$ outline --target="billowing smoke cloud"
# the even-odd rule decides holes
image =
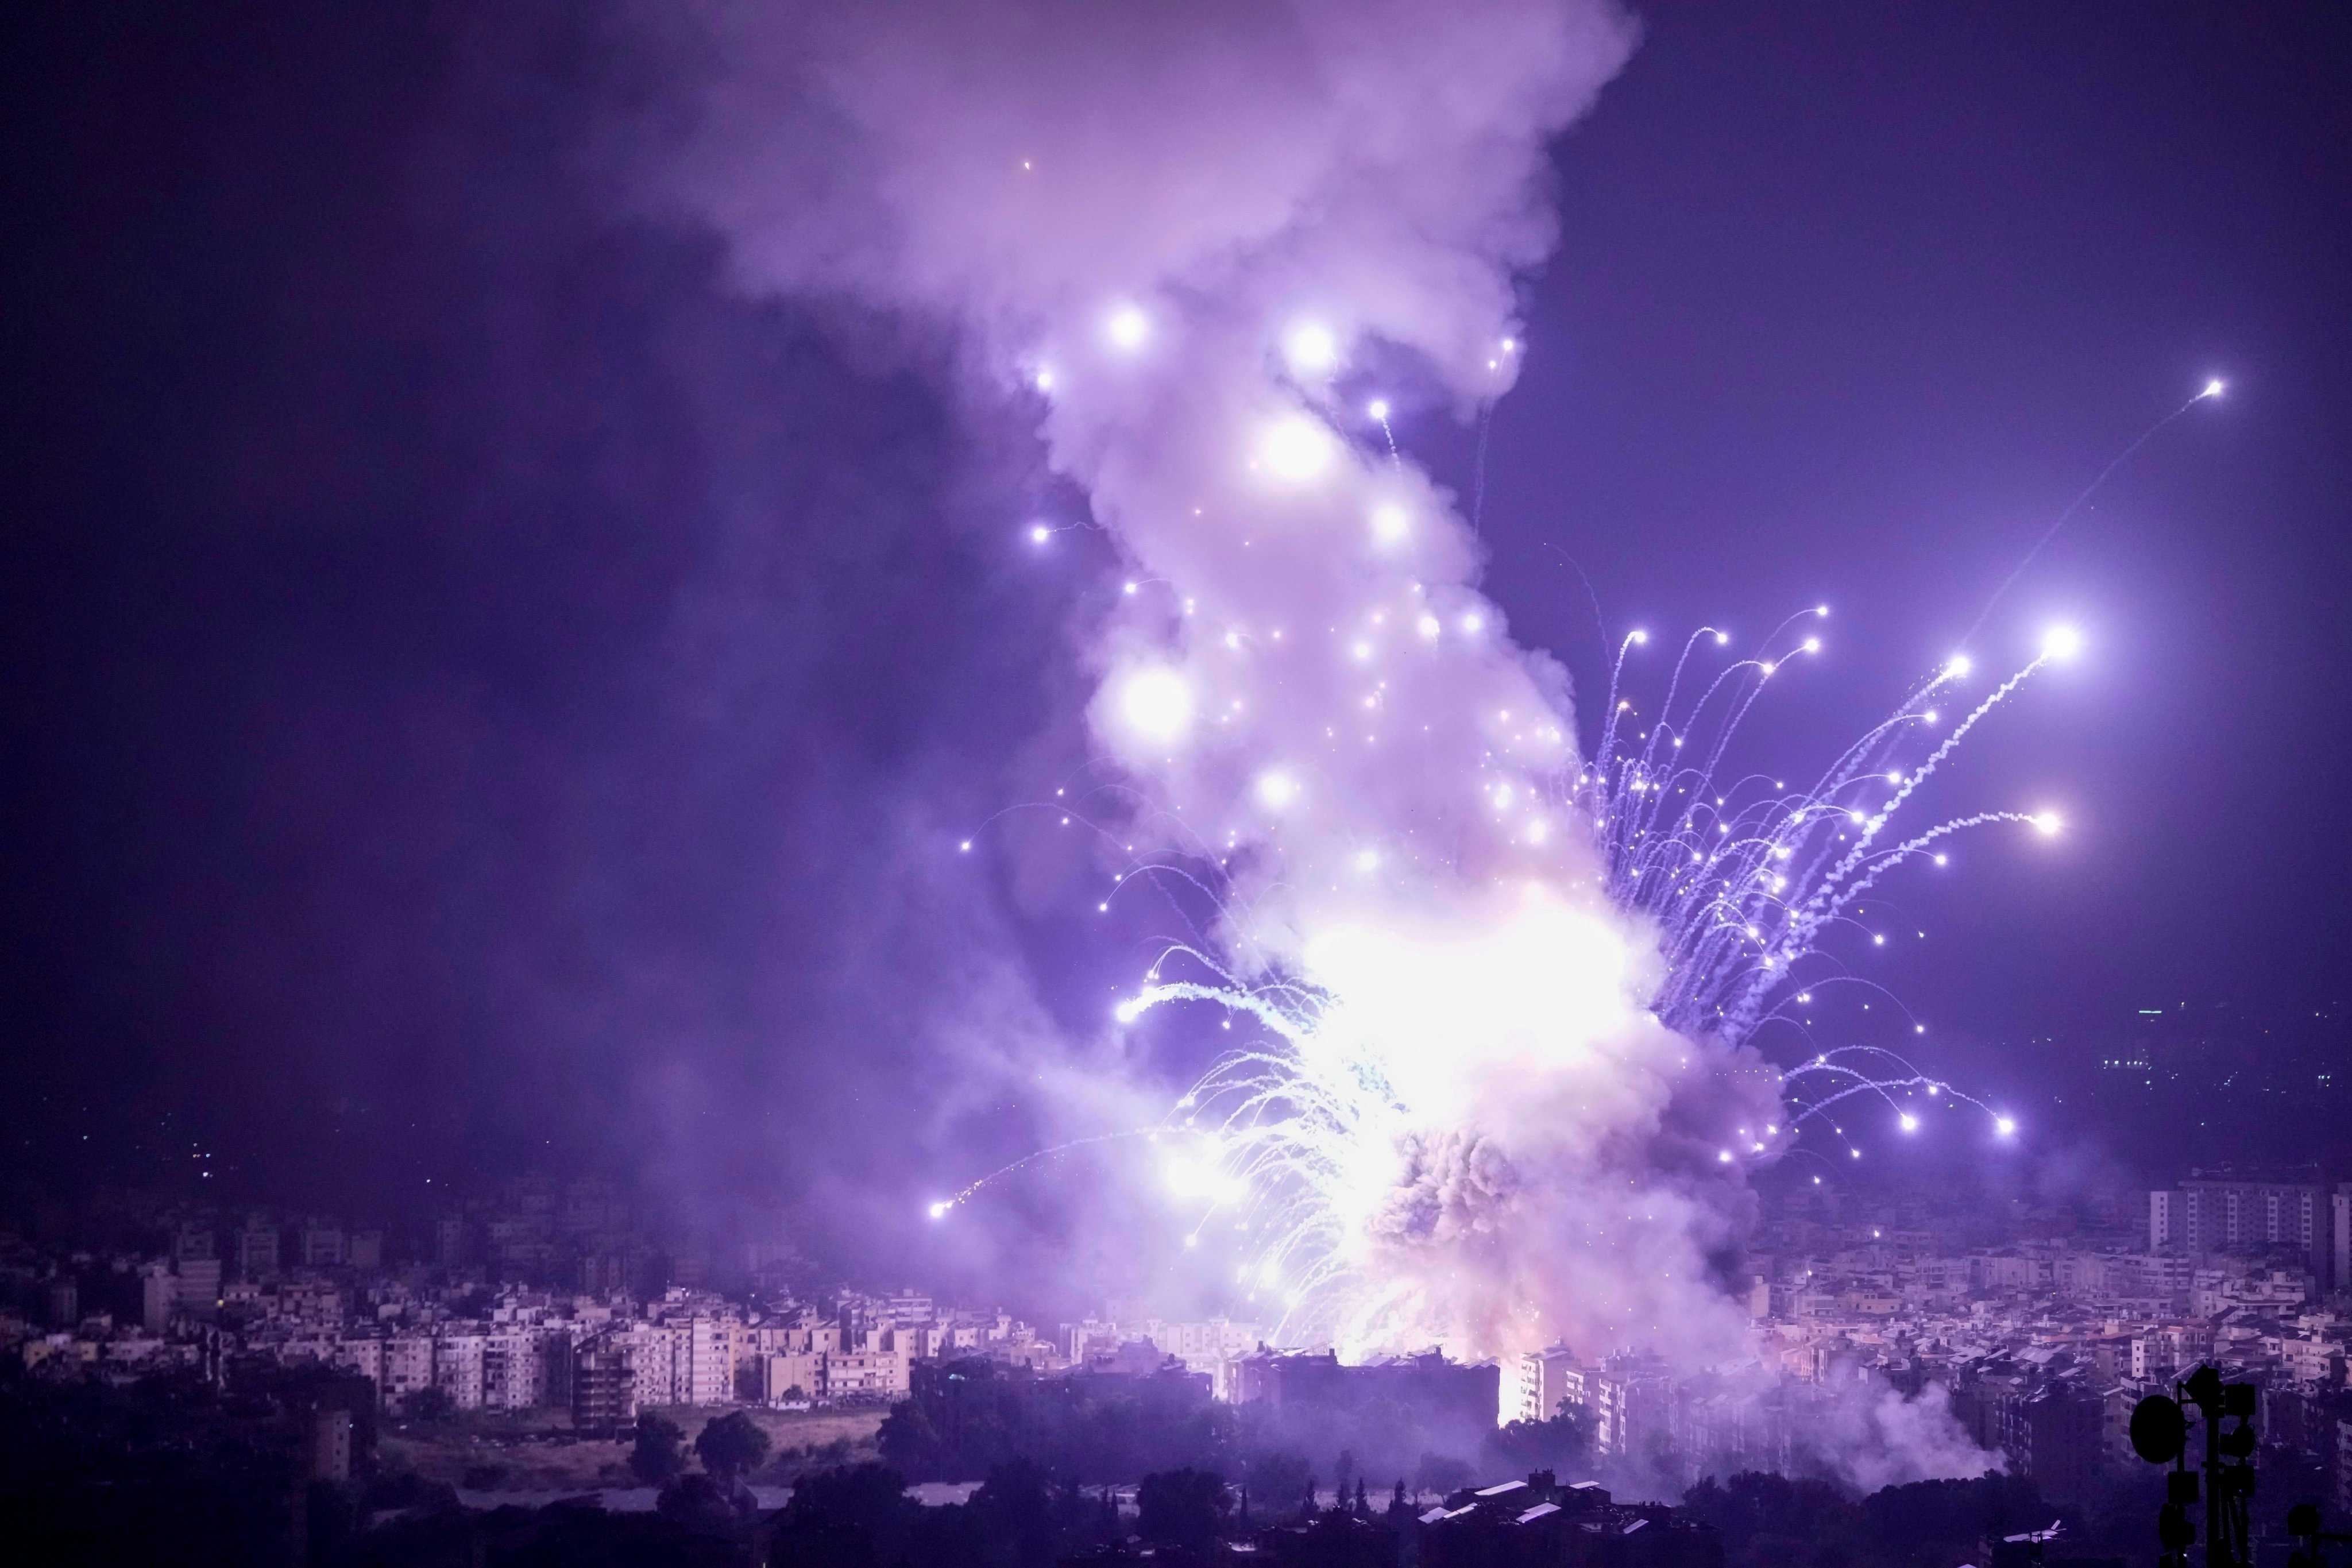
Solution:
[[[1251,1109],[1213,1142],[1211,1159],[1259,1196],[1234,1199],[1230,1218],[1256,1219],[1237,1277],[1293,1329],[1357,1352],[1437,1342],[1463,1354],[1506,1355],[1564,1338],[1590,1355],[1639,1345],[1696,1365],[1737,1358],[1744,1323],[1714,1273],[1739,1238],[1748,1196],[1729,1157],[1769,1156],[1784,1136],[1777,1076],[1735,1043],[1683,1037],[1649,1013],[1662,967],[1654,935],[1602,898],[1590,830],[1567,804],[1578,761],[1565,672],[1514,643],[1475,584],[1482,554],[1448,494],[1388,443],[1390,404],[1472,410],[1508,390],[1526,348],[1514,316],[1514,278],[1550,247],[1546,148],[1628,58],[1634,29],[1602,0],[1150,5],[1023,3],[702,10],[691,39],[702,82],[650,189],[725,234],[744,285],[931,314],[960,323],[982,374],[1034,407],[1054,465],[1083,489],[1128,562],[1128,588],[1093,645],[1092,732],[1136,792],[1121,843],[1221,873],[1225,913],[1209,955],[1225,988],[1306,981],[1296,1006],[1256,1000],[1281,1044],[1263,1056],[1290,1117],[1276,1133]],[[1202,1126],[1250,1097],[1265,1084],[1241,1072],[1202,1094]]]

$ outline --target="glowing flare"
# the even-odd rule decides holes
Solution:
[[[1307,321],[1295,325],[1286,338],[1284,346],[1286,358],[1293,374],[1303,376],[1325,376],[1339,367],[1339,345],[1334,332],[1319,322]]]
[[[1129,353],[1139,351],[1149,342],[1151,329],[1150,319],[1139,308],[1129,305],[1117,308],[1107,317],[1104,327],[1105,336],[1113,348]]]
[[[2045,633],[2042,646],[2042,658],[2059,660],[2072,658],[2082,649],[2083,639],[2079,632],[2071,626],[2061,626],[2052,627]]]
[[[2045,811],[2036,815],[2031,819],[2032,825],[2036,830],[2045,836],[2055,836],[2061,829],[2063,823],[2055,812]]]
[[[1118,702],[1120,720],[1132,733],[1157,745],[1173,744],[1185,737],[1192,723],[1195,703],[1192,686],[1178,671],[1164,666],[1153,666],[1131,672],[1119,689]]]
[[[1294,804],[1300,793],[1298,784],[1288,773],[1278,771],[1269,771],[1259,775],[1255,784],[1255,794],[1260,803],[1270,809],[1280,811]]]
[[[1264,430],[1258,445],[1258,459],[1264,468],[1284,482],[1308,483],[1324,473],[1336,457],[1336,443],[1322,425],[1308,415],[1295,413],[1279,417]]]

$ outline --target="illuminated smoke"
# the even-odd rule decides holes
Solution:
[[[1745,1171],[1789,1138],[1780,1075],[1729,1034],[1672,1028],[1655,1012],[1672,973],[1654,907],[1618,896],[1580,773],[1565,672],[1508,639],[1501,613],[1475,591],[1482,554],[1443,489],[1394,452],[1390,422],[1402,397],[1464,414],[1507,392],[1526,353],[1512,280],[1551,247],[1546,147],[1627,58],[1633,29],[1596,0],[1134,5],[1088,3],[704,10],[704,90],[659,189],[723,231],[747,286],[856,299],[956,320],[1004,395],[1034,400],[1046,447],[1128,557],[1132,583],[1095,648],[1094,734],[1141,794],[1123,843],[1222,875],[1224,922],[1204,952],[1169,956],[1136,1004],[1200,1001],[1240,1011],[1255,1040],[1193,1098],[1200,1144],[1171,1162],[1171,1194],[1260,1235],[1235,1284],[1349,1352],[1439,1342],[1460,1355],[1507,1354],[1565,1337],[1587,1354],[1643,1345],[1695,1366],[1738,1356],[1744,1321],[1709,1274],[1746,1226]],[[1378,384],[1373,368],[1410,366],[1411,386]]]

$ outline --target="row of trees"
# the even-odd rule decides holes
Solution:
[[[1372,1399],[1355,1408],[1274,1410],[1214,1403],[1196,1379],[1176,1373],[1138,1378],[1036,1378],[990,1362],[974,1360],[919,1368],[910,1397],[895,1406],[877,1434],[882,1458],[916,1480],[974,1481],[1013,1459],[1027,1459],[1086,1485],[1130,1483],[1140,1475],[1188,1471],[1230,1478],[1260,1496],[1296,1496],[1310,1483],[1310,1454],[1337,1455],[1330,1479],[1342,1487],[1365,1479],[1377,1487],[1406,1479],[1417,1492],[1450,1492],[1478,1473],[1521,1475],[1538,1469],[1572,1470],[1591,1453],[1588,1428],[1573,1408],[1544,1422],[1521,1422],[1482,1433],[1433,1431],[1417,1411],[1389,1399]]]

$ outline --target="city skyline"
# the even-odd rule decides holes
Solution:
[[[1739,16],[1686,0],[1247,0],[578,6],[488,4],[48,15],[13,30],[5,555],[10,847],[0,885],[0,1432],[81,1431],[97,1488],[152,1434],[320,1564],[428,1519],[480,1544],[484,1498],[590,1487],[763,1559],[852,1540],[920,1568],[975,1552],[1023,1568],[1157,1545],[1182,1556],[1526,1562],[1765,1568],[1779,1534],[2023,1568],[2047,1503],[2085,1553],[2130,1555],[2152,1480],[2130,1412],[2199,1368],[2283,1484],[2352,1510],[2352,858],[2332,784],[2352,750],[2352,26],[2336,12],[2073,6]]]

